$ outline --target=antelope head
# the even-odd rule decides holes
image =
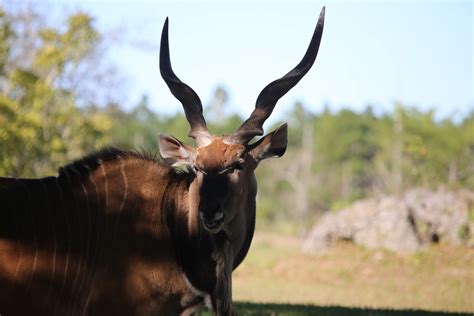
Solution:
[[[284,124],[255,142],[249,143],[254,137],[263,135],[263,124],[272,112],[278,100],[300,81],[303,76],[308,72],[316,59],[323,31],[325,9],[323,7],[309,46],[303,58],[297,66],[285,75],[267,85],[258,96],[255,108],[250,116],[233,134],[222,137],[210,134],[203,116],[202,103],[194,90],[180,80],[173,71],[170,60],[168,36],[168,17],[166,20],[162,32],[160,54],[160,72],[171,92],[182,104],[191,129],[188,135],[196,141],[197,148],[192,147],[169,135],[159,134],[159,141],[160,154],[164,162],[170,166],[186,166],[195,172],[199,188],[199,213],[202,224],[207,231],[214,234],[218,232],[241,212],[245,212],[251,198],[255,201],[256,189],[256,183],[254,172],[261,160],[273,157],[280,157],[285,153],[287,145],[287,123]]]

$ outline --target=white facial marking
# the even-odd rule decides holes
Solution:
[[[222,219],[224,216],[223,212],[219,212],[215,214],[214,219],[215,220],[217,221]]]

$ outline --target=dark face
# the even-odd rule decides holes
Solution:
[[[160,152],[163,161],[171,167],[186,166],[195,171],[199,189],[199,200],[197,204],[199,208],[199,215],[201,223],[206,230],[213,234],[218,233],[224,226],[232,221],[241,212],[245,212],[246,203],[251,198],[255,198],[256,192],[256,184],[254,171],[262,159],[282,156],[286,150],[287,140],[287,127],[285,123],[277,129],[249,145],[229,142],[224,138],[213,136],[208,143],[196,149],[183,143],[171,136],[161,134],[159,138]]]
[[[230,194],[230,181],[226,175],[207,174],[200,177],[200,189],[199,196],[200,194],[199,212],[204,228],[211,232],[216,232],[220,230],[224,224],[226,215],[225,208],[226,201]]]
[[[238,203],[239,197],[242,198],[243,189],[245,182],[245,176],[248,171],[246,157],[247,159],[246,150],[243,145],[225,144],[221,139],[215,139],[209,146],[198,148],[194,166],[198,176],[199,186],[199,197],[200,195],[199,210],[200,218],[205,229],[212,233],[216,233],[221,230],[225,223],[235,216],[238,209]]]

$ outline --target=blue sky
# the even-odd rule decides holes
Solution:
[[[435,109],[438,117],[459,117],[474,109],[474,1],[468,1],[245,1],[240,2],[216,1],[134,1],[114,0],[90,1],[84,0],[54,1],[47,1],[52,12],[58,12],[82,9],[96,17],[97,26],[102,30],[121,30],[123,41],[111,48],[109,53],[127,79],[125,104],[129,106],[139,101],[141,94],[149,94],[151,108],[161,113],[169,114],[181,109],[179,103],[172,96],[159,75],[158,64],[159,41],[162,25],[167,15],[170,19],[170,45],[173,67],[178,76],[199,94],[204,104],[209,102],[217,85],[223,85],[230,94],[229,106],[234,111],[247,116],[253,109],[256,97],[266,84],[283,75],[299,62],[308,45],[321,7],[326,5],[326,19],[323,39],[315,65],[302,81],[279,102],[274,113],[277,119],[281,119],[294,102],[301,101],[314,112],[319,112],[326,105],[335,110],[346,107],[361,111],[368,104],[372,104],[376,112],[390,111],[396,101],[424,110]]]

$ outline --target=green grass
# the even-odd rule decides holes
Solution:
[[[370,250],[344,243],[338,245],[324,254],[317,256],[309,256],[301,253],[299,240],[282,236],[261,234],[256,236],[249,254],[245,261],[233,274],[234,300],[238,302],[252,302],[237,304],[243,315],[332,315],[340,314],[359,315],[390,315],[405,314],[412,310],[411,314],[418,315],[421,310],[435,312],[474,312],[474,249],[437,245],[413,254],[400,255],[382,250]]]

